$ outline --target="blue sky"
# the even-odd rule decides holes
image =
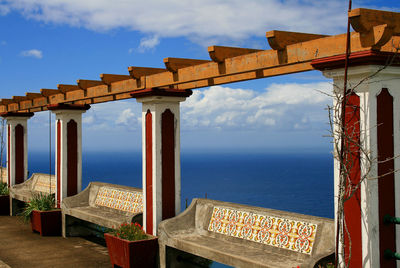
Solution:
[[[163,67],[163,57],[178,57],[208,59],[207,46],[214,45],[236,46],[268,49],[265,32],[273,29],[326,34],[337,34],[345,32],[346,23],[347,1],[332,0],[328,1],[312,0],[263,1],[215,0],[190,1],[84,0],[0,0],[0,98],[8,98],[30,92],[38,92],[42,88],[56,88],[57,84],[75,84],[77,79],[91,79],[98,80],[101,73],[126,74],[128,66]],[[224,150],[229,151],[258,151],[262,152],[287,150],[331,151],[330,139],[326,137],[329,128],[326,107],[332,101],[318,90],[331,90],[330,82],[318,72],[305,73],[199,89],[182,105],[181,136],[182,151]],[[133,100],[94,105],[84,116],[83,133],[83,150],[141,150],[141,126],[140,120],[141,106]],[[41,150],[48,147],[48,112],[37,113],[29,122],[29,150]],[[353,1],[353,8],[361,7],[400,11],[400,1],[387,1]]]

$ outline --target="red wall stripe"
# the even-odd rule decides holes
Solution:
[[[72,196],[78,193],[78,149],[78,137],[77,124],[74,120],[70,120],[67,124],[67,196]]]
[[[174,149],[175,145],[174,124],[174,115],[168,108],[162,115],[162,124],[161,128],[162,132],[162,220],[167,219],[175,216],[175,154]]]
[[[14,160],[15,166],[15,184],[19,184],[24,182],[25,173],[24,168],[24,127],[20,124],[18,124],[15,128],[15,134],[14,138],[15,138],[14,142],[15,154],[15,162]]]
[[[59,120],[57,120],[57,167],[56,165],[57,171],[57,201],[56,199],[57,204],[57,208],[60,208],[61,192],[61,173],[60,175],[61,169],[61,121]]]
[[[8,142],[7,146],[8,162],[7,164],[8,168],[8,185],[11,186],[11,174],[10,170],[11,166],[11,154],[10,150],[11,142],[11,125],[8,125]]]
[[[152,161],[152,113],[148,110],[146,114],[145,121],[145,136],[146,158],[146,183],[145,187],[146,195],[146,232],[152,234],[153,232],[153,177],[152,170],[153,166]]]
[[[385,248],[396,252],[396,243],[395,224],[382,224],[383,217],[387,214],[395,217],[395,212],[394,167],[394,158],[393,121],[393,98],[390,94],[387,89],[382,89],[381,93],[377,96],[377,135],[378,157],[378,178],[379,214],[379,224],[380,264],[381,267],[396,267],[396,259],[385,259],[383,255]]]
[[[347,150],[344,156],[346,160],[345,161],[350,177],[348,181],[351,181],[346,186],[347,189],[354,189],[360,181],[361,176],[360,163],[360,152],[359,148],[360,134],[360,99],[356,94],[352,94],[347,99],[347,103],[345,109],[345,128],[345,135],[349,138],[345,140],[345,147]],[[344,229],[345,257],[346,264],[348,263],[350,254],[350,241],[351,243],[351,258],[349,263],[349,267],[362,267],[362,248],[361,225],[361,204],[360,187],[355,192],[353,196],[344,203],[344,212],[346,224],[350,235],[350,240],[347,233]],[[346,191],[345,198],[350,196],[351,191]]]

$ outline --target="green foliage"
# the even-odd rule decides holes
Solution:
[[[1,182],[0,183],[0,195],[8,195],[9,193],[9,191],[7,183]]]
[[[129,224],[128,223],[124,223],[118,228],[111,231],[110,233],[115,236],[119,238],[128,240],[130,241],[143,240],[148,238],[148,236],[144,231],[141,225],[137,223],[133,223]]]
[[[55,198],[54,194],[48,194],[40,193],[38,194],[34,194],[32,198],[29,202],[26,203],[26,205],[21,214],[25,222],[29,222],[30,220],[31,215],[34,210],[41,211],[47,211],[51,210],[55,208]]]

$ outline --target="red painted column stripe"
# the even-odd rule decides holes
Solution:
[[[352,191],[360,182],[361,178],[359,140],[360,142],[360,99],[356,94],[352,94],[347,99],[347,103],[345,109],[346,116],[345,129],[345,136],[347,137],[344,142],[347,149],[344,153],[345,161],[349,177],[347,180],[345,198],[349,198]],[[362,267],[362,244],[361,221],[361,198],[360,187],[354,192],[353,196],[344,203],[344,215],[350,238],[345,230],[343,230],[345,247],[345,260],[348,264],[350,253],[350,241],[351,243],[351,258],[349,263],[349,267]]]
[[[168,108],[162,115],[162,124],[161,128],[162,132],[162,220],[167,219],[175,216],[175,150],[174,119],[174,115]]]
[[[72,196],[78,193],[78,139],[78,135],[77,124],[74,120],[70,120],[67,124],[67,196]]]
[[[395,224],[383,224],[383,217],[387,214],[395,217],[395,212],[394,167],[394,158],[393,121],[393,98],[390,94],[387,89],[382,89],[381,93],[377,96],[377,135],[378,157],[378,187],[379,209],[379,235],[380,267],[386,267],[384,268],[396,267],[396,259],[385,259],[383,254],[385,249],[389,249],[396,252],[396,243]]]
[[[17,124],[15,128],[14,137],[14,161],[15,167],[14,171],[15,173],[15,184],[19,184],[24,182],[25,175],[24,162],[24,128],[21,124]]]
[[[7,146],[8,162],[7,164],[8,168],[8,184],[10,187],[11,183],[11,154],[10,150],[11,146],[11,125],[8,125],[8,142]]]
[[[145,156],[146,162],[146,183],[145,187],[146,195],[146,232],[152,234],[153,232],[153,178],[152,147],[152,113],[148,110],[145,117],[145,142],[146,152],[145,150],[146,158]]]
[[[57,173],[57,201],[56,199],[57,204],[57,208],[60,208],[60,203],[61,197],[60,199],[61,191],[61,148],[61,121],[59,120],[57,120],[57,167],[56,165]]]

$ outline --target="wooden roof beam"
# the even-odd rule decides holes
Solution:
[[[60,92],[65,93],[67,92],[76,90],[80,90],[80,88],[76,85],[59,84],[58,83],[57,87]]]
[[[87,80],[79,79],[81,80],[77,80],[78,87],[81,89],[86,90],[91,87],[100,86],[98,85],[102,85],[106,84],[102,81],[94,80]]]
[[[179,58],[165,58],[163,61],[168,71],[176,73],[179,69],[188,67],[202,64],[207,63],[212,61],[206,60],[193,59]]]
[[[38,93],[33,93],[27,92],[26,95],[26,99],[31,100],[35,99],[36,98],[44,97],[42,94]]]
[[[109,85],[111,85],[111,83],[125,80],[130,79],[131,79],[130,75],[126,75],[108,74],[100,74],[100,77],[103,83]]]
[[[42,96],[48,97],[54,95],[61,93],[59,90],[53,89],[41,89],[40,91]]]
[[[382,25],[386,24],[388,28],[392,28],[393,32],[393,35],[400,35],[400,13],[385,11],[375,10],[369,9],[359,8],[353,10],[349,12],[349,16],[351,24],[354,30],[361,33],[366,33],[372,30],[375,26]]]
[[[18,102],[21,101],[27,100],[26,96],[13,96],[12,98],[13,100]]]
[[[12,99],[0,99],[0,104],[2,105],[6,105],[16,102]]]
[[[143,76],[151,75],[169,71],[166,69],[159,68],[141,67],[136,67],[132,66],[127,68],[130,74],[130,76],[134,78],[135,79],[139,79]]]
[[[235,47],[215,46],[212,46],[208,47],[208,52],[211,59],[215,62],[221,63],[225,61],[225,59],[234,57],[248,54],[261,51],[260,49],[256,49],[240,48]]]
[[[284,50],[289,45],[295,44],[303,42],[322,38],[327,37],[327,35],[312,34],[306,33],[291,32],[274,30],[266,33],[266,35],[268,42],[272,49],[277,50]]]

